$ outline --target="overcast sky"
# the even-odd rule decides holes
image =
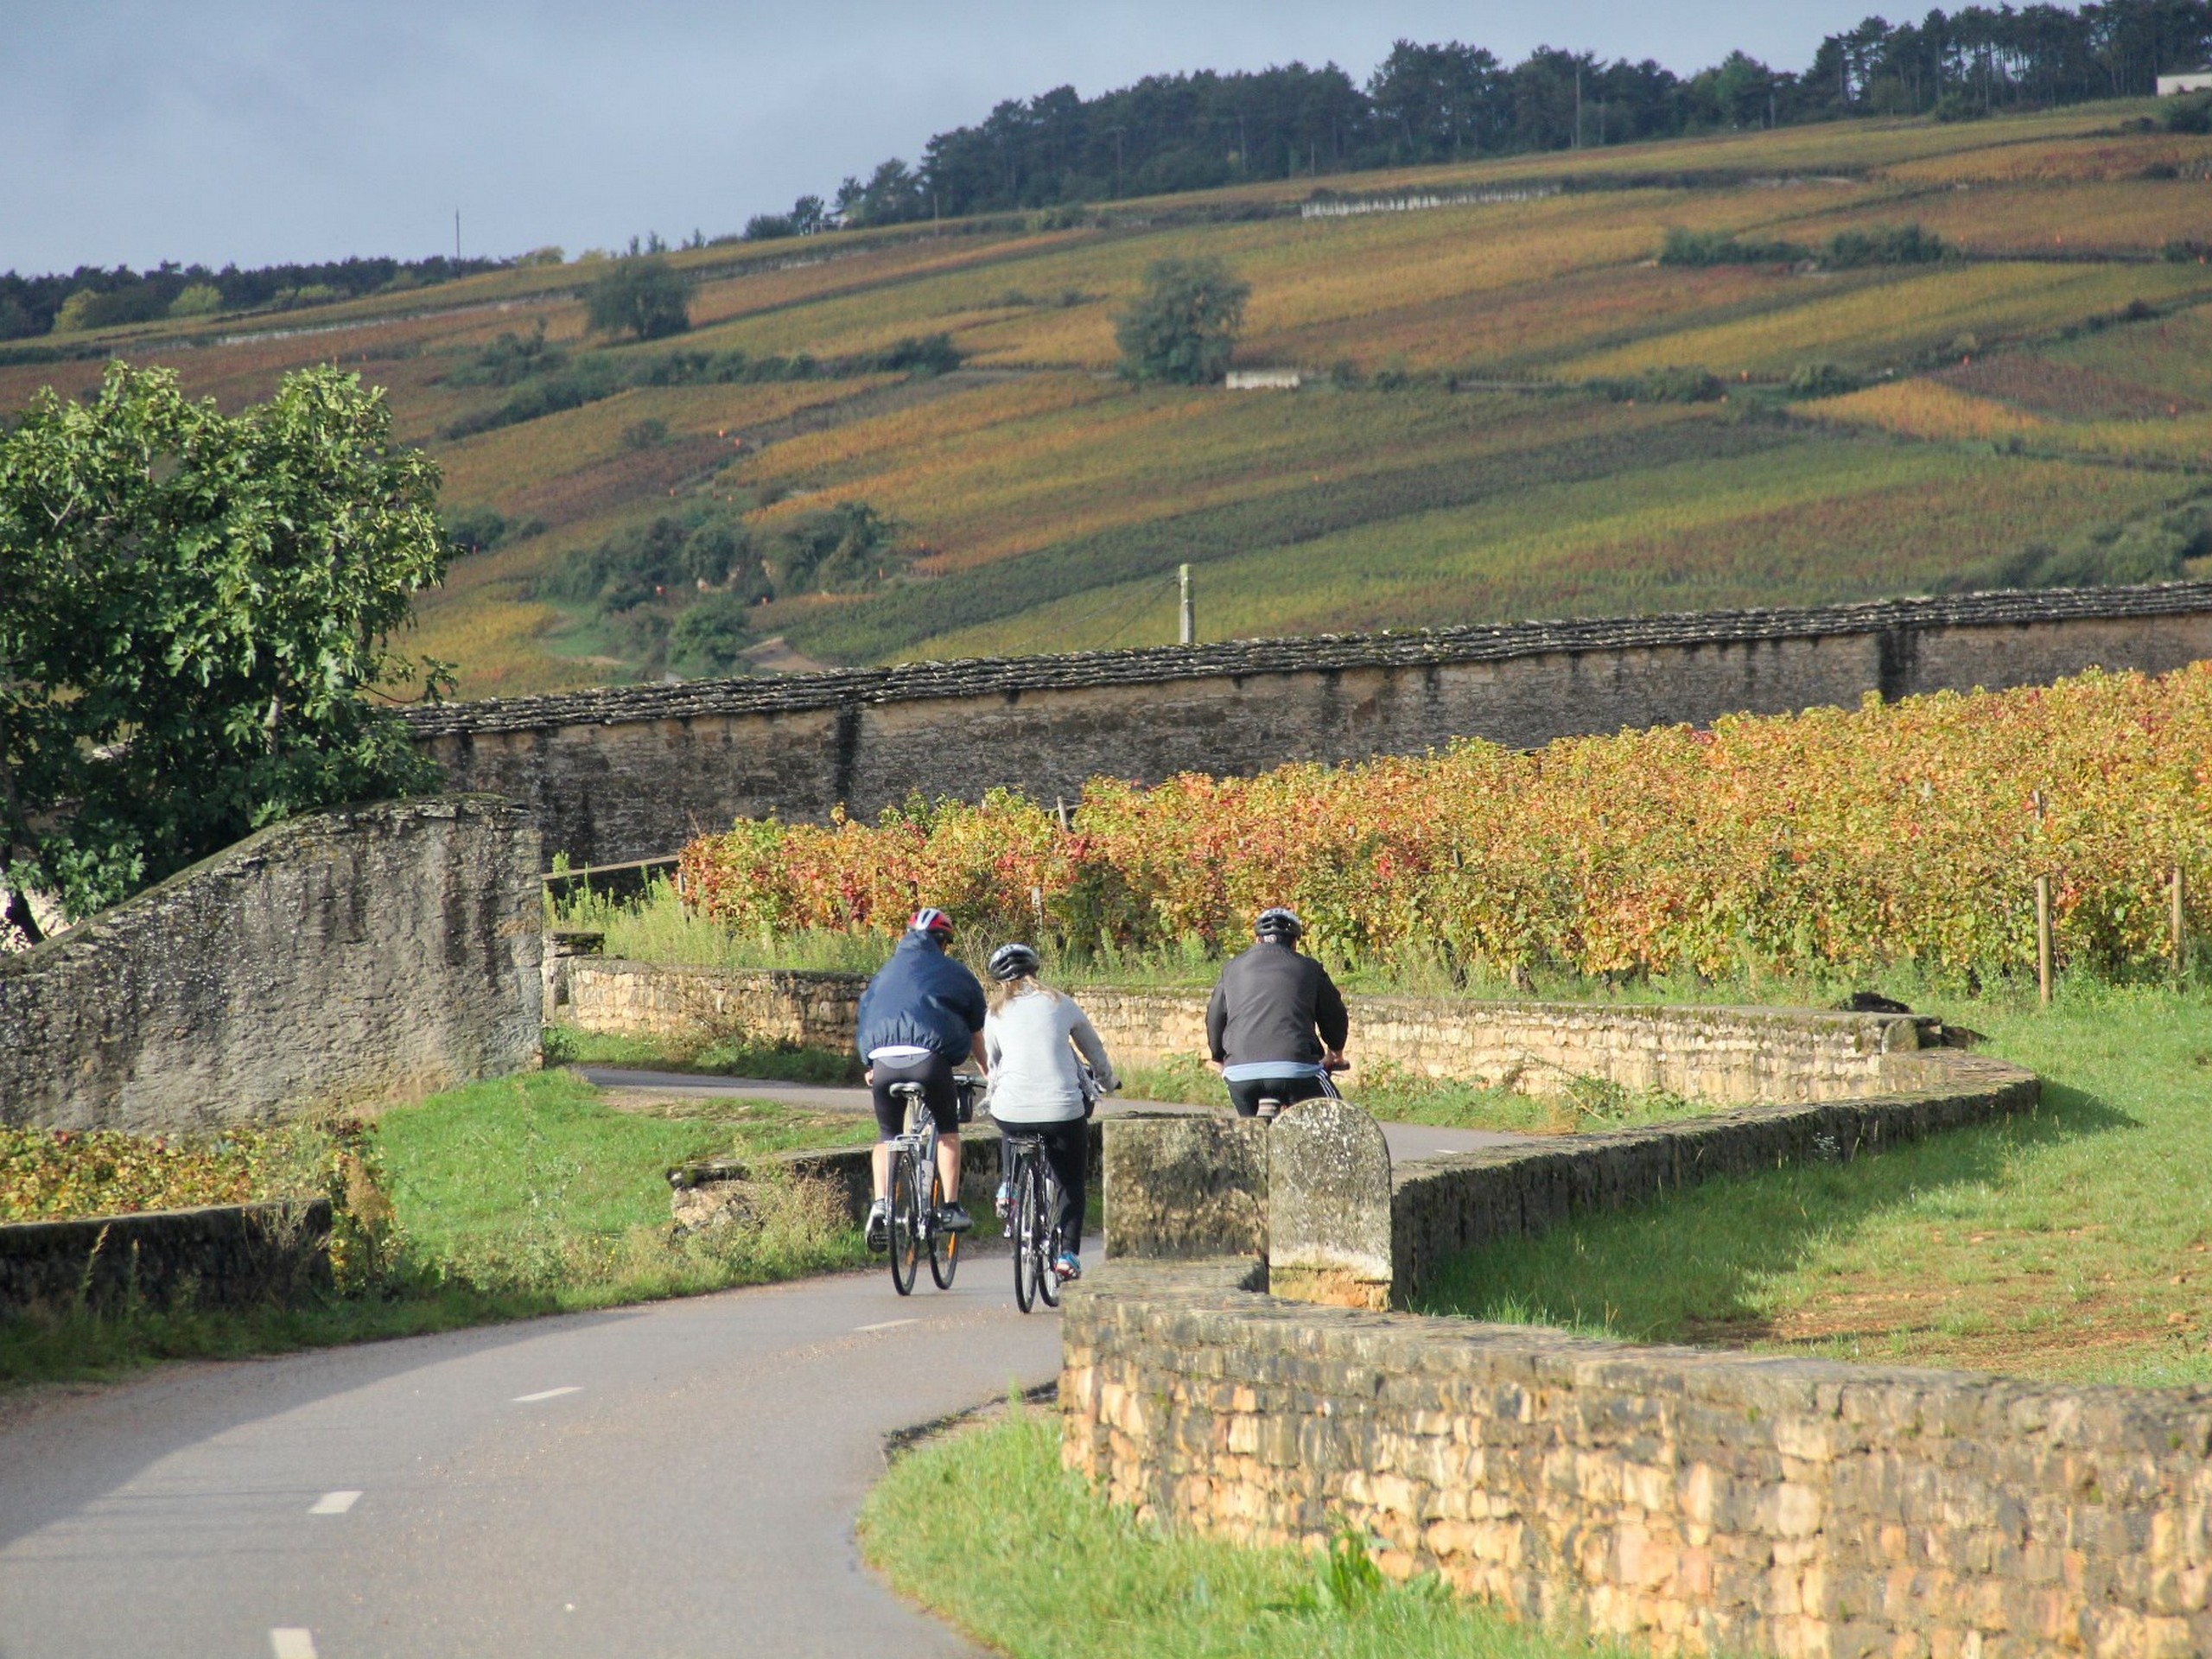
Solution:
[[[1688,73],[1740,46],[1780,67],[1802,68],[1823,35],[1857,22],[1872,0],[1090,0],[1080,5],[981,0],[692,3],[682,0],[0,0],[0,107],[8,110],[17,163],[0,170],[0,268],[29,272],[172,258],[214,265],[451,251],[456,207],[467,253],[510,254],[541,245],[614,245],[637,232],[721,234],[896,153],[913,160],[930,133],[982,118],[994,102],[1071,83],[1086,96],[1154,72],[1336,61],[1362,80],[1396,37],[1469,40],[1513,60],[1540,43],[1661,62]]]

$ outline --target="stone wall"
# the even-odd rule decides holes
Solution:
[[[540,1038],[540,837],[527,811],[486,797],[443,797],[309,816],[269,829],[22,955],[0,957],[0,1124],[153,1131],[207,1128],[326,1108],[360,1110],[532,1064]]]
[[[1538,1096],[1560,1094],[1585,1079],[1720,1102],[1840,1100],[1875,1091],[1919,1048],[1919,1027],[1911,1016],[1737,1008],[1490,1001],[1354,996],[1351,1054],[1357,1064],[1393,1065],[1421,1076],[1480,1082]],[[577,957],[566,963],[566,1020],[588,1031],[654,1035],[709,1034],[844,1051],[854,1044],[857,1000],[866,981],[861,976],[715,969]],[[1118,1066],[1144,1068],[1205,1058],[1205,994],[1084,988],[1077,993]],[[1360,1077],[1355,1071],[1344,1086],[1356,1098]]]
[[[129,1305],[220,1306],[289,1302],[307,1291],[327,1287],[331,1280],[328,1244],[333,1218],[329,1200],[320,1198],[0,1225],[0,1309],[20,1311],[28,1307],[111,1309]]]
[[[1109,1259],[1068,1293],[1060,1393],[1065,1462],[1142,1517],[1256,1543],[1320,1547],[1347,1526],[1379,1541],[1379,1565],[1395,1577],[1429,1571],[1530,1621],[1561,1621],[1666,1653],[1763,1652],[1827,1656],[2086,1654],[2133,1659],[2212,1652],[2212,1391],[2069,1388],[1974,1375],[1616,1344],[1551,1331],[1314,1304],[1357,1302],[1377,1215],[1371,1128],[1335,1102],[1288,1111],[1272,1130],[1243,1124],[1209,1179],[1206,1146],[1164,1120],[1111,1122],[1106,1141]],[[1852,1102],[1751,1107],[1657,1129],[1411,1162],[1393,1172],[1386,1209],[1398,1294],[1446,1251],[1504,1233],[1539,1231],[1579,1211],[1644,1201],[1694,1180],[1796,1160],[1838,1160],[2033,1104],[2036,1079],[2005,1063],[1942,1051],[1900,1065],[1915,1091]],[[1237,1209],[1223,1189],[1257,1183],[1264,1205]],[[1133,1183],[1147,1187],[1127,1232],[1116,1225]],[[1193,1249],[1249,1249],[1262,1255],[1183,1261]]]
[[[2094,665],[2161,672],[2212,655],[2212,584],[2172,583],[2151,588],[1969,595],[1859,604],[1221,644],[636,687],[410,710],[412,729],[455,784],[531,803],[543,816],[546,850],[588,865],[656,857],[742,816],[821,820],[839,803],[864,817],[916,793],[974,797],[1001,785],[1074,801],[1094,774],[1154,782],[1182,770],[1250,774],[1294,760],[1338,762],[1428,750],[1467,735],[1528,748],[1564,735],[1858,702],[1861,696],[2038,683]]]
[[[565,1020],[585,1031],[610,1034],[735,1037],[763,1044],[784,1044],[846,1053],[855,1046],[858,1000],[868,981],[861,976],[779,970],[749,971],[681,966],[578,956],[565,963]]]
[[[1347,1524],[1381,1540],[1380,1565],[1395,1577],[1430,1570],[1529,1619],[1563,1618],[1666,1652],[1974,1656],[1986,1659],[2073,1652],[2127,1659],[2212,1653],[2212,1394],[2069,1388],[1968,1375],[1619,1344],[1546,1331],[1288,1304],[1253,1293],[1254,1266],[1108,1262],[1067,1293],[1061,1390],[1066,1462],[1138,1515],[1251,1542],[1319,1545]]]

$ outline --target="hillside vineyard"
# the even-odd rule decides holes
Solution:
[[[387,390],[403,439],[429,447],[444,470],[443,509],[469,551],[420,606],[409,650],[455,663],[464,696],[514,696],[746,671],[1154,646],[1177,638],[1177,567],[1193,566],[1201,640],[1871,601],[1906,594],[2167,579],[2201,572],[2200,461],[2212,438],[2212,223],[2202,192],[2212,138],[2169,126],[2170,99],[1946,122],[1883,118],[1260,182],[1032,216],[1001,214],[676,251],[664,257],[687,286],[688,330],[642,342],[587,332],[585,295],[617,261],[535,263],[312,308],[284,323],[177,317],[0,349],[0,409],[49,384],[73,396],[95,384],[106,353],[162,361],[228,406],[265,396],[288,368],[334,359]],[[1217,257],[1252,289],[1234,366],[1296,391],[1135,385],[1116,379],[1115,322],[1159,260]]]

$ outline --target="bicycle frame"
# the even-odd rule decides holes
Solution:
[[[1063,1200],[1060,1185],[1039,1135],[1006,1133],[1001,1141],[1006,1180],[1011,1201],[1009,1219],[1017,1306],[1025,1315],[1039,1299],[1047,1306],[1058,1306],[1059,1286],[1052,1263],[1058,1240],[1058,1211]]]
[[[920,1255],[928,1255],[932,1279],[941,1289],[950,1289],[957,1269],[960,1235],[938,1222],[938,1200],[957,1202],[957,1194],[942,1194],[938,1154],[941,1135],[919,1084],[903,1082],[891,1084],[891,1093],[906,1105],[903,1131],[889,1141],[890,1179],[887,1195],[891,1208],[889,1255],[894,1288],[901,1296],[910,1294],[917,1279]],[[962,1076],[955,1078],[961,1102],[960,1119],[964,1122],[972,1110],[973,1091],[981,1080]]]

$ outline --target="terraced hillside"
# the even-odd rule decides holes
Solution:
[[[1347,178],[1332,205],[1306,181],[1051,215],[707,248],[671,256],[694,283],[688,334],[616,346],[585,337],[582,265],[527,268],[289,315],[272,327],[154,324],[98,339],[86,356],[0,355],[0,409],[49,382],[73,394],[97,382],[103,352],[164,363],[226,404],[260,395],[287,366],[334,359],[388,388],[404,433],[442,460],[449,512],[485,543],[422,608],[415,649],[457,661],[467,694],[520,693],[752,661],[856,661],[1151,642],[1172,637],[1175,565],[1198,564],[1207,636],[1858,597],[2000,580],[2152,575],[2194,559],[2212,423],[2212,138],[2164,131],[2147,105],[1955,124],[1874,121]],[[1113,319],[1155,259],[1220,257],[1253,288],[1240,364],[1300,367],[1295,394],[1130,387],[1114,377]],[[1839,233],[1909,223],[1943,238],[1940,263],[1834,267],[1789,259],[1686,267],[1654,258],[1669,231],[1818,249]],[[1371,207],[1413,193],[1443,206],[1307,216],[1306,205]]]

